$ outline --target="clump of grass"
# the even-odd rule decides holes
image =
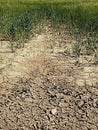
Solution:
[[[93,53],[91,52],[96,53],[97,47],[97,41],[98,43],[97,39],[93,38],[95,37],[90,37],[88,36],[86,40],[85,40],[83,44],[85,47],[88,54]]]
[[[73,52],[76,54],[77,58],[80,56],[81,50],[81,45],[82,47],[81,42],[82,41],[77,41],[74,46],[74,48]]]
[[[76,35],[76,44],[75,42],[73,51],[77,58],[78,60],[78,57],[82,54],[83,56],[83,54],[95,56],[94,57],[96,64],[98,61],[98,38],[93,36],[91,33],[89,33],[87,34],[81,38],[81,34]]]

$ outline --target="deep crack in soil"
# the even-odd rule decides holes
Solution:
[[[76,64],[76,59],[74,56],[64,53],[64,48],[58,47],[51,48],[51,44],[47,39],[46,35],[40,35],[36,38],[32,39],[29,43],[25,44],[25,47],[19,50],[12,54],[7,52],[1,48],[2,52],[0,56],[0,115],[0,130],[98,130],[98,66],[86,62],[85,58],[80,60],[80,64]]]

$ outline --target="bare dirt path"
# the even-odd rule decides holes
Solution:
[[[11,49],[9,47],[9,42],[3,41],[1,41],[0,48],[1,46],[0,51],[0,84],[4,83],[8,85],[13,84],[21,78],[28,76],[28,75],[32,69],[33,69],[37,66],[33,66],[35,65],[29,63],[29,61],[33,61],[37,56],[46,55],[45,52],[45,45],[46,41],[44,40],[46,40],[45,35],[39,35],[36,39],[36,37],[31,39],[28,43],[25,43],[25,47],[18,50],[18,49],[14,52],[16,53],[11,53]]]
[[[55,45],[54,47],[54,40],[51,41],[49,35],[43,34],[33,38],[27,43],[25,43],[25,47],[18,50],[14,53],[10,53],[10,49],[8,47],[8,43],[3,41],[0,45],[0,130],[98,130],[98,66],[88,62],[90,56],[80,57],[80,63],[76,65],[76,58],[70,53],[70,44],[67,44],[71,40],[66,38],[66,45],[62,47]]]

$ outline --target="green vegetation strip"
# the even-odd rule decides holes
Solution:
[[[78,28],[85,31],[89,32],[96,33],[98,32],[98,4],[97,0],[79,0],[81,1],[75,0],[51,0],[48,2],[45,0],[14,0],[16,1],[10,0],[0,0],[0,32],[8,38],[10,37],[13,40],[15,38],[17,39],[22,35],[28,36],[33,27],[34,26],[35,26],[40,22],[45,19],[46,19],[50,20],[53,25],[65,24],[68,25],[73,28]]]
[[[98,0],[49,0],[51,1],[43,0],[0,0],[0,33],[7,39],[5,40],[13,41],[17,41],[21,39],[26,39],[30,36],[31,32],[37,27],[38,23],[39,25],[43,23],[43,21],[50,21],[52,26],[55,28],[59,28],[59,26],[66,26],[70,28],[72,30],[74,30],[76,35],[80,32],[87,34],[87,36],[91,35],[97,38],[98,36]],[[97,47],[98,40],[96,40],[96,45],[95,42],[88,38],[87,40],[89,40],[84,44],[87,45],[88,45],[87,48],[93,48],[94,51],[93,44],[96,49]],[[80,48],[81,44],[80,42],[81,41],[77,42],[76,47],[77,49]],[[77,51],[80,52],[80,49]],[[84,43],[82,43],[83,46]]]

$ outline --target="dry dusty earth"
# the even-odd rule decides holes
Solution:
[[[65,42],[62,46],[58,45],[52,38],[52,37],[46,34],[42,34],[32,38],[29,42],[25,44],[24,48],[18,49],[13,53],[11,53],[8,47],[9,43],[2,41],[0,43],[0,130],[98,130],[98,65],[93,64],[90,56],[81,56],[77,64],[76,59],[71,52],[70,42],[72,42],[70,38],[66,37]]]

